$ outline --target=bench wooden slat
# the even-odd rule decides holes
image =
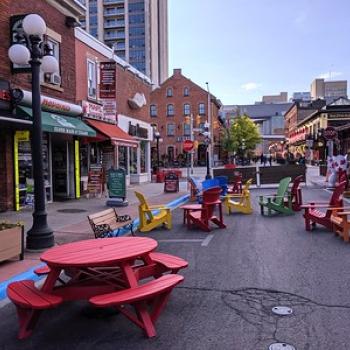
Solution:
[[[23,308],[32,309],[44,309],[53,308],[59,305],[63,301],[62,297],[49,294],[39,290],[34,286],[34,281],[31,280],[15,281],[7,286],[7,294],[9,298],[14,304]]]
[[[172,255],[163,253],[155,252],[151,252],[150,255],[151,259],[156,262],[162,265],[171,270],[186,268],[188,266],[188,262],[185,260],[179,257]]]
[[[139,286],[120,291],[102,295],[97,296],[90,298],[90,302],[97,307],[102,307],[115,306],[127,303],[134,303],[142,300],[146,300],[155,296],[163,293],[175,287],[179,283],[183,281],[184,277],[180,275],[168,274]]]
[[[39,276],[48,274],[51,270],[49,266],[46,265],[46,266],[41,267],[34,270],[34,273]]]

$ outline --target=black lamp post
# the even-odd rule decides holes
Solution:
[[[155,131],[154,134],[154,136],[156,140],[156,144],[157,158],[157,173],[159,172],[160,164],[160,160],[159,147],[160,133],[157,131]]]
[[[31,65],[32,79],[32,106],[33,122],[31,134],[32,160],[34,187],[34,202],[33,223],[32,227],[27,233],[26,245],[27,249],[35,250],[39,250],[50,247],[54,245],[54,239],[53,230],[47,225],[47,215],[45,205],[45,199],[46,195],[44,181],[42,151],[42,131],[41,108],[40,77],[40,67],[44,73],[53,73],[58,71],[58,62],[53,56],[49,55],[51,49],[41,40],[46,31],[46,23],[38,14],[30,14],[25,17],[23,21],[23,28],[26,35],[18,42],[22,42],[27,45],[15,44],[10,47],[9,52],[9,57],[13,63],[21,65],[29,63]]]

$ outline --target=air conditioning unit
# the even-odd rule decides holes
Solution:
[[[61,79],[60,75],[56,74],[57,73],[54,73],[50,74],[48,79],[48,83],[55,85],[61,85]]]
[[[88,89],[88,93],[90,97],[96,97],[96,88],[91,87]]]

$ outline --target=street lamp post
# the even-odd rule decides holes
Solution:
[[[242,165],[244,165],[245,153],[246,146],[245,143],[246,140],[243,138],[241,141],[242,157]]]
[[[159,172],[160,164],[159,146],[160,135],[161,134],[157,131],[155,131],[154,134],[155,140],[156,138],[156,142],[157,158],[157,173]]]
[[[46,31],[46,23],[38,14],[30,14],[25,17],[23,21],[23,27],[25,35],[20,41],[28,45],[15,44],[10,47],[8,52],[10,60],[14,63],[19,65],[30,64],[32,75],[32,107],[33,121],[31,135],[32,159],[34,186],[34,201],[33,222],[32,227],[27,233],[26,245],[27,249],[35,250],[39,250],[50,247],[54,245],[54,239],[53,230],[47,225],[47,215],[45,205],[45,199],[46,195],[45,190],[43,170],[42,147],[42,131],[41,108],[40,75],[40,67],[44,73],[53,73],[58,71],[58,62],[53,56],[49,55],[51,50],[49,46],[43,42],[42,37]]]

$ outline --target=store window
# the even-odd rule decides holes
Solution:
[[[134,147],[130,149],[130,174],[137,174],[137,149],[138,148]]]
[[[81,166],[80,168],[81,176],[88,176],[89,163],[88,154],[89,149],[88,144],[85,144],[80,146],[80,162]]]
[[[29,132],[16,132],[15,136],[18,153],[18,163],[14,165],[18,168],[18,178],[15,180],[18,181],[18,186],[19,206],[22,207],[26,205],[33,205],[34,201],[34,184],[32,164],[32,159],[31,146],[29,136]],[[43,165],[44,183],[47,202],[52,201],[51,190],[51,174],[50,170],[49,147],[49,138],[47,133],[44,133],[42,143],[42,153]]]
[[[123,146],[118,146],[118,152],[119,168],[121,168],[125,170],[126,173],[127,171],[127,147]]]
[[[141,170],[140,168],[141,173],[146,173],[146,143],[145,141],[141,141],[140,144],[140,164]]]

